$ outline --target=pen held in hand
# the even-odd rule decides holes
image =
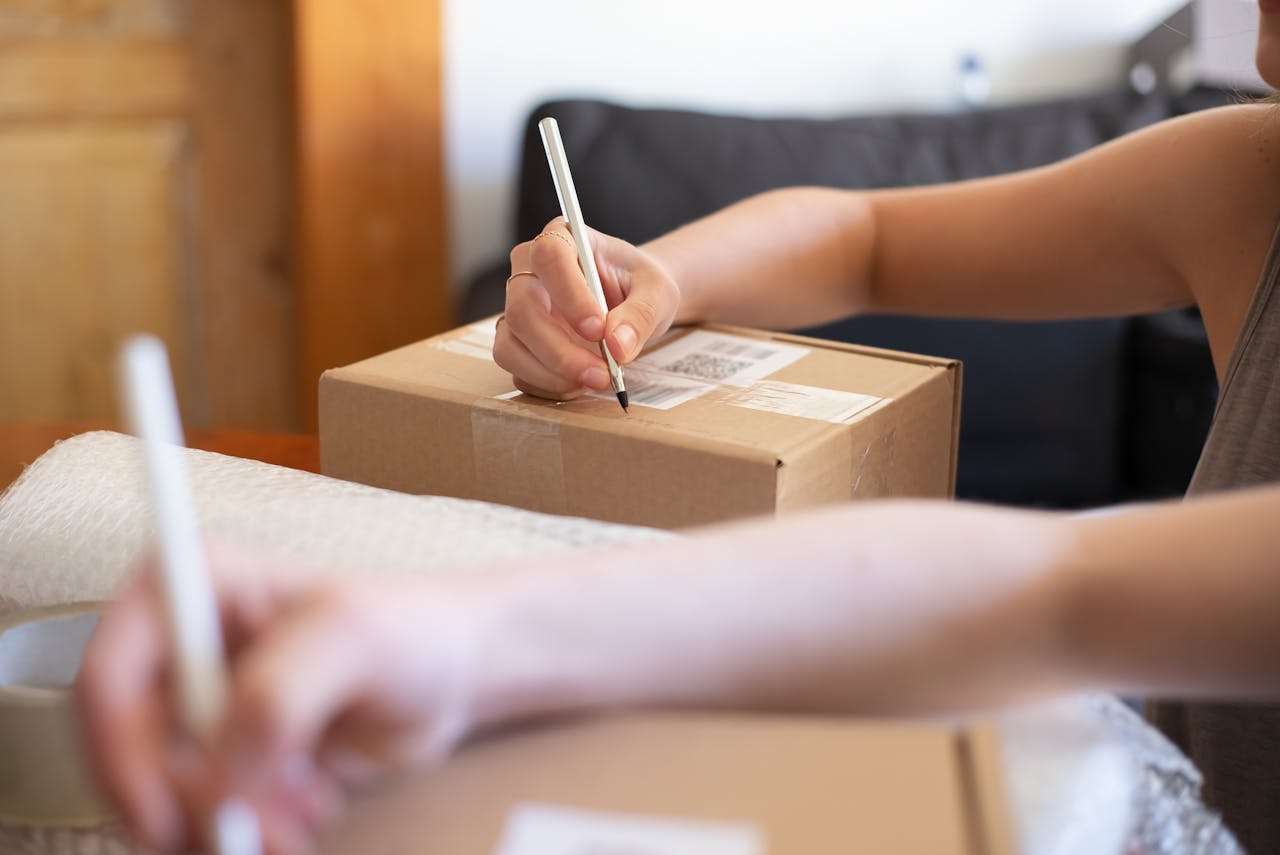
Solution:
[[[183,453],[183,440],[166,350],[158,339],[146,335],[130,338],[121,352],[119,371],[120,401],[130,429],[141,441],[148,486],[155,517],[161,573],[160,587],[174,655],[176,701],[183,725],[194,738],[207,744],[225,714],[227,685],[223,643],[215,597],[200,540],[193,496]],[[238,800],[227,800],[215,810],[209,836],[219,855],[261,855],[261,841],[255,815]]]
[[[583,217],[556,120],[550,117],[541,119],[538,126],[546,153],[562,214],[567,222],[577,250],[580,264],[587,282],[603,313],[607,314],[609,309],[591,248],[585,222]],[[628,410],[628,397],[621,370],[603,339],[600,343],[601,354],[607,365],[611,386],[624,410]]]

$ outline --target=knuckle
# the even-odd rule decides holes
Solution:
[[[528,257],[531,249],[531,242],[526,241],[515,246],[509,253],[509,261],[513,270],[520,268]]]
[[[576,387],[567,387],[559,389],[548,389],[531,384],[519,378],[513,378],[515,385],[522,393],[546,399],[559,400],[568,400],[576,396]]]
[[[577,378],[583,370],[576,354],[566,349],[561,349],[551,357],[547,366],[557,379],[563,382],[566,389],[574,387]]]
[[[506,292],[508,312],[514,307],[518,311],[532,310],[536,306],[546,303],[545,290],[540,280],[530,276],[520,276],[508,281]]]
[[[534,268],[539,270],[551,268],[559,262],[566,248],[560,241],[554,240],[535,241],[528,247],[528,256]]]
[[[505,326],[511,335],[519,336],[520,332],[527,329],[528,323],[533,314],[530,302],[526,295],[518,291],[509,291],[503,322],[496,333],[501,334]]]
[[[629,301],[628,306],[633,317],[641,322],[645,328],[652,328],[656,326],[660,316],[660,311],[652,300],[646,296],[638,296]]]
[[[492,353],[494,362],[500,367],[509,372],[513,372],[513,363],[512,358],[513,348],[509,337],[509,333],[505,333],[500,329],[496,337]]]
[[[680,290],[675,281],[665,275],[658,278],[658,282],[656,292],[663,301],[672,311],[678,305],[681,297]]]

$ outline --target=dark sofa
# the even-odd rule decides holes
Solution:
[[[566,100],[539,105],[530,115],[524,137],[512,242],[535,235],[559,211],[535,123],[542,115],[559,121],[585,215],[591,226],[639,243],[753,193],[800,183],[865,189],[923,184],[990,175],[1053,162],[1160,119],[1229,102],[1233,96],[1202,88],[1179,97],[1120,92],[1050,103],[950,114],[865,116],[837,119],[756,119],[671,110],[635,109],[598,101]],[[861,317],[806,332],[823,337],[963,359],[966,367],[957,492],[963,498],[1030,506],[1070,508],[1173,495],[1185,489],[1211,417],[1217,389],[1202,325],[1193,311],[1119,319],[1028,323]],[[470,283],[462,308],[468,320],[501,311],[507,265],[504,257]]]

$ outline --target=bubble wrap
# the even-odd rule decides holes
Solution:
[[[484,503],[437,497],[416,497],[352,484],[276,466],[193,450],[186,452],[203,532],[209,537],[344,572],[373,574],[445,572],[488,560],[565,549],[672,536],[664,532],[533,513]],[[1201,776],[1183,754],[1112,696],[1090,695],[999,714],[1010,799],[1021,850],[1029,855],[1116,851],[1157,855],[1235,855],[1242,850],[1198,798]],[[100,431],[64,441],[34,463],[0,500],[0,616],[14,609],[109,598],[153,536],[134,439]],[[0,828],[1,855],[141,855],[116,825],[81,830]]]
[[[411,496],[254,461],[189,449],[186,454],[203,534],[211,540],[228,542],[339,571],[375,574],[436,571],[502,558],[672,535],[654,530],[535,513],[487,503],[440,497]],[[14,609],[109,598],[154,535],[136,439],[112,432],[93,432],[61,442],[35,462],[0,500],[0,616]]]
[[[999,729],[1010,805],[1020,850],[1025,855],[1068,855],[1110,852],[1140,855],[1240,855],[1243,850],[1215,813],[1199,799],[1202,777],[1190,760],[1128,705],[1112,695],[1095,693],[1000,712],[993,716]]]

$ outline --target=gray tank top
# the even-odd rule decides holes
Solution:
[[[1280,232],[1278,228],[1226,373],[1211,429],[1188,491],[1188,496],[1280,480],[1280,284]],[[1220,811],[1245,848],[1251,853],[1280,853],[1280,706],[1189,703],[1154,703],[1148,706],[1149,718],[1191,757],[1205,776],[1204,800]],[[1280,556],[1276,557],[1276,571],[1280,573]]]

